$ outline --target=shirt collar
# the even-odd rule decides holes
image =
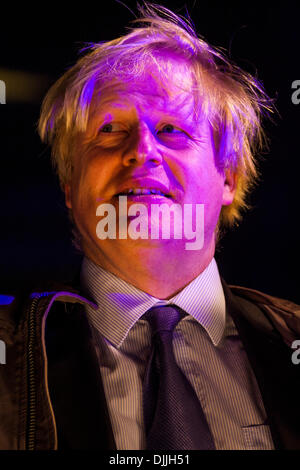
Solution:
[[[218,345],[223,335],[225,326],[225,298],[216,262],[214,258],[203,272],[175,296],[167,300],[160,300],[139,289],[100,267],[85,257],[82,264],[81,273],[81,283],[83,287],[95,301],[98,306],[97,310],[87,304],[86,311],[90,322],[104,337],[116,347],[120,347],[132,327],[145,312],[155,305],[162,305],[175,304],[200,323],[207,332],[214,345]],[[183,321],[190,320],[190,317],[185,317]]]

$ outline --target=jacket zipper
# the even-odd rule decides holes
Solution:
[[[26,445],[26,450],[35,450],[36,432],[36,401],[37,391],[35,375],[36,366],[35,361],[35,351],[34,351],[36,340],[36,312],[38,303],[41,297],[48,296],[51,292],[43,292],[45,293],[35,294],[29,309],[28,324],[28,345],[27,366],[28,388],[28,405],[27,422]],[[47,383],[47,378],[45,385],[53,422],[55,436],[54,449],[57,450],[57,432],[55,420]],[[45,355],[45,360],[47,362],[45,346],[42,338],[43,347],[43,351]]]
[[[26,447],[27,450],[35,450],[36,417],[36,391],[35,368],[35,356],[34,352],[35,340],[36,311],[37,305],[40,297],[39,295],[34,298],[30,307],[29,313],[28,326],[29,333],[28,346],[28,361],[27,365],[28,369],[28,407],[27,424]]]

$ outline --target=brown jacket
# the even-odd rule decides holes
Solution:
[[[11,450],[92,449],[106,450],[115,449],[115,445],[98,365],[83,305],[90,301],[70,286],[56,285],[35,293],[22,292],[9,303],[5,297],[0,309],[0,338],[6,345],[6,364],[0,364],[0,449]],[[293,340],[300,340],[300,307],[294,303],[273,297],[251,289],[228,285],[222,280],[227,307],[234,320],[246,350],[260,389],[266,410],[273,439],[276,449],[300,449],[300,407],[299,403],[300,377],[300,365],[294,364],[291,359],[294,351],[291,347]]]

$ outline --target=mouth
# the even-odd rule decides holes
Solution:
[[[127,196],[128,198],[147,197],[163,197],[171,199],[171,195],[164,192],[160,190],[153,188],[129,188],[128,190],[124,190],[116,194],[115,197],[123,196]]]
[[[125,183],[120,187],[118,188],[117,192],[113,197],[126,196],[130,200],[140,200],[142,199],[146,201],[150,199],[159,199],[163,198],[172,199],[169,187],[165,184],[152,178],[141,178],[129,181]]]

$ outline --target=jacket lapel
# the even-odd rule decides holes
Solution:
[[[55,415],[58,437],[58,449],[82,449],[86,450],[95,449],[116,449],[97,358],[91,339],[91,332],[82,304],[66,304],[62,302],[55,302],[51,309],[47,319],[46,328],[46,345],[48,361],[48,379],[50,396]]]
[[[300,449],[300,409],[299,405],[300,373],[299,366],[293,364],[291,359],[292,351],[283,341],[280,335],[264,312],[263,308],[244,298],[233,295],[226,283],[222,280],[227,309],[234,321],[246,351],[258,383],[268,418],[274,444],[276,449]]]

